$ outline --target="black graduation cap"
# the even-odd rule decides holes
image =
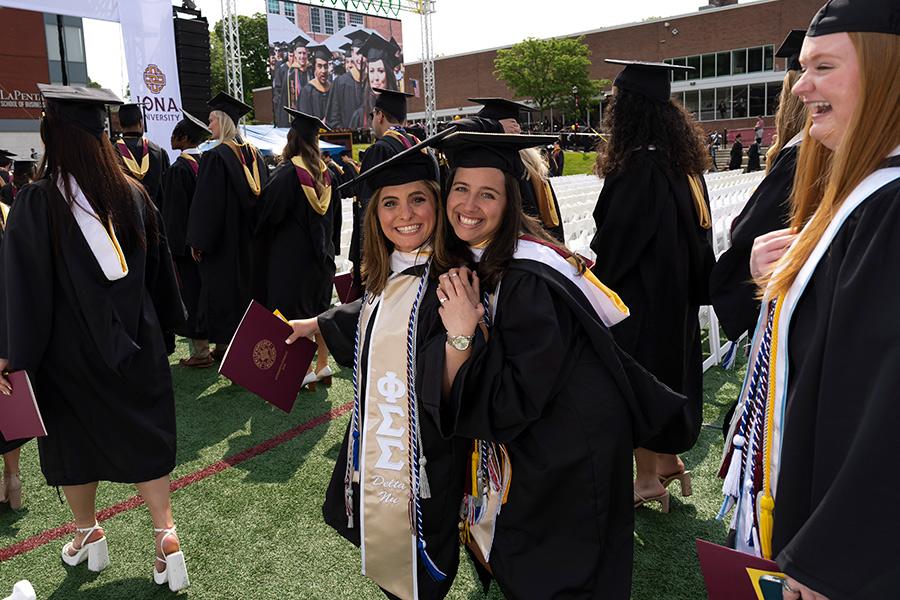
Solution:
[[[339,47],[344,53],[349,55],[351,52],[352,46],[351,42],[347,42],[339,46]]]
[[[213,110],[218,110],[226,113],[236,125],[241,118],[252,110],[250,106],[228,94],[224,92],[220,92],[206,103]]]
[[[201,138],[211,136],[212,132],[204,122],[186,111],[182,110],[184,121],[195,135],[195,137]]]
[[[814,17],[806,33],[810,38],[834,33],[847,32],[870,32],[900,35],[900,3],[896,0],[829,0],[818,12]]]
[[[18,159],[13,161],[13,172],[16,173],[27,172],[31,172],[34,167],[35,161],[31,159]]]
[[[342,35],[350,40],[351,47],[362,48],[371,35],[371,34],[363,29],[356,29],[348,32]]]
[[[103,133],[106,120],[105,105],[120,105],[124,102],[108,89],[45,84],[37,83],[38,87],[45,99],[47,111],[59,118],[68,121],[99,139]]]
[[[503,134],[457,131],[434,143],[435,147],[443,151],[451,168],[464,167],[470,168],[491,167],[509,173],[517,178],[524,177],[525,167],[519,154],[519,150],[550,144],[558,138],[555,136],[541,135]]]
[[[123,103],[118,110],[118,115],[120,123],[123,119],[128,122],[143,121],[143,107],[137,103]]]
[[[292,40],[289,44],[289,49],[293,50],[299,47],[306,47],[312,41],[306,36],[302,34]]]
[[[392,90],[377,88],[373,88],[373,91],[378,92],[374,105],[374,108],[382,110],[397,121],[401,123],[405,121],[407,116],[407,98],[413,96],[413,94]]]
[[[787,59],[786,64],[787,70],[800,70],[801,66],[799,61],[799,57],[805,35],[805,30],[799,29],[792,29],[775,53],[776,57]]]
[[[511,119],[519,120],[521,111],[532,112],[536,110],[527,105],[503,98],[490,97],[492,98],[468,98],[468,101],[483,105],[483,107],[476,115],[488,119],[498,120]]]
[[[398,64],[402,61],[402,49],[396,39],[392,36],[389,41],[388,44],[397,60]]]
[[[605,63],[625,65],[624,69],[618,74],[614,81],[615,87],[637,93],[659,103],[666,103],[670,101],[671,91],[670,72],[676,70],[693,71],[693,67],[675,65],[664,63],[614,59],[605,59]]]
[[[441,139],[445,138],[456,130],[455,125],[404,150],[384,161],[375,165],[351,180],[341,185],[338,189],[354,185],[363,181],[367,181],[370,189],[375,190],[386,186],[403,184],[421,180],[440,181],[440,169],[436,158],[429,148],[435,146]]]
[[[16,156],[15,154],[4,149],[0,149],[0,158],[11,158]]]
[[[312,45],[307,47],[309,54],[309,60],[314,63],[315,59],[319,59],[330,63],[332,56],[332,52],[326,45]]]
[[[303,138],[311,141],[317,136],[320,130],[330,131],[331,129],[318,117],[304,113],[286,106],[285,105],[284,110],[291,115],[292,119],[290,126],[297,131]]]
[[[399,63],[394,50],[387,40],[378,35],[373,33],[368,38],[359,51],[364,54],[368,62],[384,61],[385,70],[392,70]]]

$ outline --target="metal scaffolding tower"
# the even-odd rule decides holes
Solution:
[[[426,135],[430,136],[436,134],[436,88],[434,66],[434,54],[431,21],[431,16],[435,9],[435,0],[417,0],[418,12],[421,17],[422,59],[425,118]]]
[[[224,58],[228,93],[239,100],[244,101],[239,31],[236,7],[236,0],[220,0],[223,19],[224,51]]]

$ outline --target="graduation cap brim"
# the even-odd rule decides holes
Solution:
[[[188,122],[190,126],[195,128],[199,131],[201,130],[207,134],[211,136],[212,132],[205,123],[185,110],[182,110],[183,118]]]
[[[322,43],[318,45],[309,45],[307,48],[311,60],[319,59],[326,61],[330,61],[332,57],[332,50]]]
[[[420,153],[424,150],[435,146],[442,140],[452,134],[456,131],[456,125],[451,125],[450,127],[400,152],[360,174],[352,180],[346,182],[339,187],[338,190],[364,182],[368,181],[371,183],[373,177],[377,178],[380,173],[392,169],[399,164],[401,164],[411,155],[417,152]],[[420,177],[415,177],[407,181],[415,181],[424,178]],[[437,180],[435,176],[427,179]],[[375,189],[383,186],[371,186]],[[401,183],[397,183],[393,185],[398,185]]]
[[[380,88],[372,88],[377,94],[374,104],[374,108],[381,110],[389,115],[399,122],[405,121],[407,116],[407,99],[414,96],[413,94]]]
[[[627,90],[641,95],[658,103],[666,103],[670,101],[671,89],[671,71],[694,71],[693,67],[656,62],[618,59],[605,59],[606,63],[624,66],[623,70],[617,75],[614,81],[614,86],[619,89]]]
[[[250,106],[228,94],[224,92],[220,92],[206,103],[213,110],[219,110],[226,114],[237,124],[241,118],[252,110]]]
[[[799,56],[806,34],[805,30],[797,29],[793,29],[786,37],[775,53],[775,57],[787,59],[787,70],[800,70]]]
[[[14,172],[18,171],[21,169],[29,170],[33,168],[36,161],[29,159],[25,160],[13,160],[13,168]]]
[[[105,106],[110,105],[120,105],[124,102],[110,90],[103,88],[92,88],[39,83],[37,85],[45,100],[47,110],[62,120],[69,122],[99,139],[104,131],[106,120]]]
[[[351,47],[362,48],[371,35],[372,34],[362,29],[358,29],[341,34],[350,41]]]
[[[290,127],[297,130],[303,137],[309,139],[315,136],[322,130],[327,131],[332,130],[318,117],[284,106],[283,108],[291,117],[291,122]]]
[[[16,156],[15,154],[10,152],[6,150],[0,149],[0,157],[7,158],[12,158]]]
[[[313,40],[302,34],[291,40],[288,44],[289,48],[292,50],[298,47],[307,47]]]
[[[372,33],[361,47],[360,52],[365,55],[369,62],[376,62],[380,60],[384,62],[386,68],[392,69],[399,64],[399,61],[389,43],[389,42],[376,33]]]
[[[503,98],[490,97],[488,98],[468,98],[469,101],[482,105],[484,107],[478,112],[478,116],[490,119],[501,120],[512,118],[518,120],[521,112],[535,112],[534,108],[524,104]]]
[[[900,35],[900,2],[895,0],[850,0],[829,0],[817,13],[813,18],[806,32],[807,37],[816,37],[836,33],[862,32],[881,33]]]
[[[524,175],[525,167],[519,155],[520,150],[552,144],[559,137],[548,135],[505,134],[457,131],[438,141],[434,146],[443,151],[451,168],[495,168],[519,178]]]

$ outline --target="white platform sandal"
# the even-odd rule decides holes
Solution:
[[[109,560],[107,540],[105,535],[99,539],[89,543],[85,543],[96,530],[100,528],[99,524],[95,522],[93,526],[89,528],[77,528],[76,531],[84,534],[82,545],[73,555],[69,551],[74,549],[74,540],[65,544],[61,553],[63,562],[69,566],[75,566],[87,560],[88,564],[88,570],[94,572],[99,572],[106,568],[109,564]]]
[[[321,382],[326,386],[332,386],[333,372],[330,366],[326,365],[324,368],[316,373],[316,381]]]
[[[162,563],[166,566],[161,573],[154,568],[153,579],[156,584],[162,585],[168,582],[169,587],[171,591],[177,592],[190,586],[186,565],[184,552],[180,550],[174,553],[166,555],[165,558],[156,557],[157,561]],[[163,546],[164,542],[167,537],[176,535],[176,529],[174,525],[172,528],[154,528],[154,534],[164,534],[159,541],[159,548],[160,552],[164,553]]]

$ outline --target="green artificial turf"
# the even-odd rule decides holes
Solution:
[[[587,152],[565,151],[565,158],[564,169],[563,176],[592,173],[596,158],[596,152]]]
[[[176,518],[193,585],[179,596],[200,599],[330,599],[383,598],[378,589],[359,573],[359,552],[323,523],[320,505],[349,416],[344,414],[261,455],[188,486],[172,494]],[[739,374],[714,368],[705,377],[705,421],[716,427],[704,427],[698,445],[683,458],[694,474],[694,495],[682,500],[673,486],[672,513],[663,515],[656,506],[638,509],[635,530],[634,599],[694,599],[706,597],[694,550],[696,536],[721,542],[725,526],[713,519],[720,501],[719,483],[715,478],[722,438],[718,428],[727,405],[738,394]],[[352,394],[348,370],[339,371],[331,388],[302,393],[291,415],[285,415],[209,370],[189,370],[176,365],[186,352],[185,340],[179,340],[177,353],[172,357],[179,431],[177,465],[173,478],[181,477],[244,450],[351,401]],[[90,574],[84,565],[71,569],[63,566],[58,555],[66,538],[58,539],[0,564],[0,598],[7,594],[17,579],[30,578],[40,598],[61,600],[162,598],[170,596],[167,587],[157,588],[150,578],[154,553],[150,518],[144,506],[115,516],[103,523],[109,539],[111,566],[100,574]],[[38,467],[36,443],[23,446],[22,461],[26,508],[22,512],[0,511],[0,548],[71,521],[70,511],[44,483]],[[484,597],[465,558],[449,597],[455,600],[503,597],[495,587]],[[134,486],[104,483],[99,487],[98,508],[109,506],[135,495]]]

